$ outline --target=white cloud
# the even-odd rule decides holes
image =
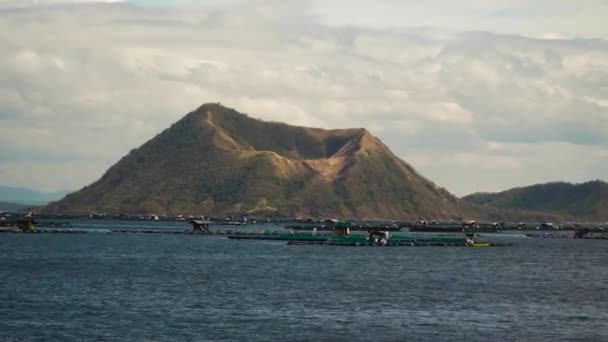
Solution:
[[[50,189],[77,188],[94,179],[117,159],[204,102],[220,102],[263,119],[330,128],[345,127],[367,127],[425,175],[459,194],[475,190],[494,190],[546,180],[600,178],[608,172],[608,159],[600,153],[608,146],[608,43],[601,40],[569,39],[539,39],[523,36],[424,28],[375,28],[330,26],[319,22],[305,3],[272,1],[201,7],[140,7],[124,4],[108,4],[24,6],[18,10],[0,8],[0,122],[0,183],[19,185],[33,184]],[[497,7],[479,4],[487,11]]]
[[[372,6],[368,1],[348,0],[310,0],[315,4],[316,14],[326,22],[335,25],[362,25],[379,28],[385,28],[409,26],[430,27],[441,27],[459,31],[476,30],[491,31],[501,33],[520,34],[543,39],[560,39],[570,37],[583,37],[608,38],[608,27],[605,23],[605,19],[608,14],[608,3],[604,0],[520,0],[463,0],[459,1],[429,0],[422,2],[414,0],[375,0]]]

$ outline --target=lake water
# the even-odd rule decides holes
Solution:
[[[440,247],[363,247],[289,246],[282,242],[233,240],[218,236],[127,234],[102,234],[103,229],[115,223],[82,221],[79,226],[101,230],[96,234],[0,234],[0,341],[365,341],[489,341],[515,340],[530,341],[608,341],[608,241],[591,241],[564,239],[532,239],[514,236],[491,238],[505,242],[514,242],[514,246],[491,248]],[[165,227],[165,223],[122,222],[122,226]],[[185,229],[185,224],[170,223],[168,229]]]

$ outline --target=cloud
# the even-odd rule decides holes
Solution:
[[[312,0],[316,8],[315,13],[327,23],[335,25],[362,25],[378,28],[385,28],[409,26],[438,27],[461,31],[478,30],[524,35],[546,39],[561,39],[569,37],[583,37],[608,38],[608,27],[604,24],[608,9],[608,3],[603,0],[533,0],[464,0],[458,1],[428,0],[423,2],[412,0],[375,0],[373,6],[363,1],[341,0]]]
[[[572,182],[581,182],[602,178],[606,171],[606,162],[608,155],[604,146],[583,146],[569,143],[555,142],[543,143],[488,143],[480,145],[477,149],[452,151],[445,151],[434,149],[417,149],[408,155],[409,160],[420,169],[425,170],[424,174],[440,184],[451,184],[450,190],[458,194],[466,194],[479,191],[498,190],[510,187],[555,181],[561,181],[565,179]]]
[[[101,175],[108,166],[203,102],[219,102],[263,119],[330,128],[345,127],[367,127],[425,175],[459,194],[475,190],[493,190],[551,179],[579,180],[602,177],[608,170],[608,158],[600,153],[608,144],[608,44],[605,40],[568,38],[552,39],[477,31],[463,32],[433,28],[394,28],[327,25],[326,18],[315,14],[316,3],[269,1],[220,4],[141,7],[130,4],[47,4],[43,6],[0,7],[0,145],[0,169],[6,170],[1,182],[17,185],[36,184],[50,190],[79,187]]]

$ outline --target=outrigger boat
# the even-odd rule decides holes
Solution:
[[[31,213],[16,220],[6,220],[0,221],[0,227],[7,227],[8,229],[1,230],[5,232],[10,231],[11,228],[16,227],[16,232],[32,232],[36,231],[36,223],[33,219]]]
[[[468,245],[470,247],[488,247],[493,246],[493,244],[486,242],[479,242],[475,243]]]

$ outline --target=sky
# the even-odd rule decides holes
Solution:
[[[375,1],[337,0],[279,1],[228,0],[180,1],[0,0],[0,185],[21,186],[44,190],[76,190],[96,180],[115,162],[203,103],[216,101],[257,118],[323,128],[365,127],[430,180],[459,196],[478,191],[499,191],[513,187],[560,180],[574,182],[608,178],[608,0],[477,0],[441,1],[379,0]]]

